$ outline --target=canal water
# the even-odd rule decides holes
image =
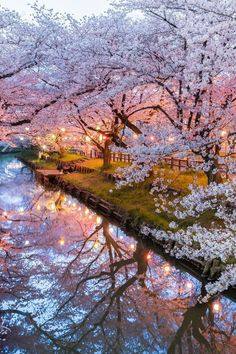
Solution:
[[[84,353],[159,353],[236,353],[236,304],[226,297],[221,296],[205,304],[199,304],[197,298],[203,292],[201,283],[188,273],[175,267],[161,256],[146,247],[143,243],[127,235],[119,228],[78,201],[60,191],[49,191],[37,183],[31,171],[16,159],[12,157],[0,158],[0,217],[1,221],[0,252],[0,353]]]

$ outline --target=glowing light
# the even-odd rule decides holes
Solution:
[[[73,203],[72,206],[73,207],[75,208],[76,207],[76,203]]]
[[[47,149],[47,146],[46,145],[42,145],[42,149],[45,150]]]
[[[41,140],[41,137],[38,137],[35,139],[40,140]]]
[[[113,229],[115,228],[111,227],[109,228],[110,232],[113,232],[115,230]]]
[[[38,209],[36,210],[41,210],[41,206],[39,205],[38,204],[36,208]]]
[[[154,136],[151,136],[150,139],[152,141],[156,140],[155,139]]]
[[[26,247],[28,245],[29,245],[30,242],[27,240],[25,242]]]
[[[226,135],[227,133],[227,131],[226,130],[222,130],[221,133],[221,135],[222,137]]]
[[[131,244],[130,247],[130,249],[134,250],[135,248],[135,244]]]
[[[103,139],[103,138],[102,134],[100,134],[99,139],[100,143]]]
[[[102,220],[103,219],[99,216],[97,216],[96,221],[97,224],[100,224]]]
[[[64,238],[62,238],[59,240],[59,244],[62,246],[65,245],[65,241]]]
[[[220,303],[219,302],[215,302],[213,305],[213,310],[215,313],[219,313],[220,311]]]
[[[81,207],[78,207],[78,210],[81,211]]]
[[[99,241],[95,241],[93,246],[94,248],[98,248],[99,246]]]
[[[174,142],[175,140],[175,138],[173,137],[169,137],[168,140],[170,142]]]
[[[191,290],[193,288],[193,284],[191,282],[187,282],[186,284],[186,288],[189,290]]]
[[[56,207],[54,202],[50,202],[48,205],[48,209],[52,211],[55,211]]]
[[[171,267],[168,263],[164,265],[164,272],[167,274],[169,274],[171,270]]]
[[[89,213],[89,211],[86,207],[85,214],[86,215],[90,214]]]
[[[4,211],[3,214],[3,216],[7,217],[8,215],[6,211]]]
[[[86,136],[85,140],[87,141],[85,142],[90,142],[90,140],[91,140],[89,136]]]
[[[98,126],[96,126],[96,130],[100,130],[100,127]]]
[[[24,139],[24,137],[20,137],[20,140],[23,141]]]
[[[26,127],[25,130],[28,131],[31,129],[28,127]]]
[[[89,215],[89,219],[92,219],[92,215]]]
[[[18,209],[20,213],[23,213],[24,212],[24,208],[22,207],[21,207]]]
[[[61,131],[64,132],[67,130],[65,128],[61,128]]]
[[[137,139],[137,134],[133,134],[133,139]]]
[[[56,137],[55,133],[54,135],[53,133],[51,136],[52,139],[55,139]]]
[[[150,260],[152,257],[149,253],[147,256],[147,260]]]

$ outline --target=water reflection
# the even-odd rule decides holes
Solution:
[[[71,197],[61,192],[44,190],[42,186],[36,184],[30,171],[14,159],[10,158],[0,161],[0,188],[1,228],[0,261],[1,266],[0,293],[1,297],[0,314],[1,353],[202,353],[212,352],[219,353],[234,353],[236,341],[236,304],[225,298],[215,299],[206,304],[199,304],[196,299],[203,290],[200,283],[190,275],[177,269],[160,256],[154,253],[141,242],[125,236],[124,232]]]

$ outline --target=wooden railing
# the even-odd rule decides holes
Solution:
[[[111,161],[116,162],[122,162],[131,163],[132,159],[130,154],[123,153],[117,152],[112,152],[111,155]]]
[[[199,166],[204,162],[199,159],[197,160],[187,158],[183,159],[175,157],[165,157],[161,160],[168,165],[173,169],[175,169],[181,171],[185,171],[189,169],[193,169]],[[114,162],[123,162],[128,163],[128,164],[132,162],[132,158],[130,154],[117,152],[111,152],[111,161]],[[96,150],[92,150],[88,153],[86,153],[82,150],[77,152],[82,156],[86,156],[89,158],[102,158],[102,154],[101,152]],[[227,173],[227,164],[220,164],[220,171],[223,173]]]

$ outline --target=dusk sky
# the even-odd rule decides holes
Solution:
[[[110,0],[51,0],[39,0],[37,3],[46,5],[47,8],[52,8],[56,11],[70,13],[75,15],[75,17],[82,17],[85,15],[99,14],[107,10],[109,6]],[[7,8],[16,10],[22,14],[27,16],[31,12],[29,4],[33,4],[35,1],[25,0],[0,0],[0,5]]]

